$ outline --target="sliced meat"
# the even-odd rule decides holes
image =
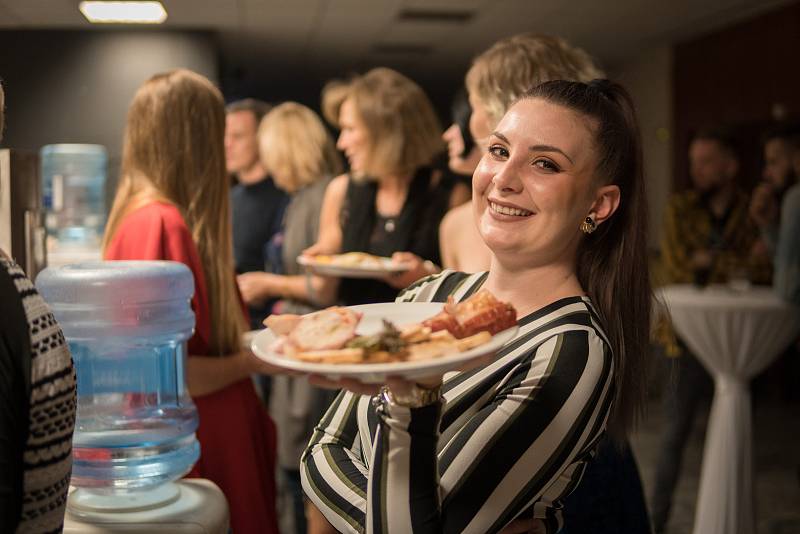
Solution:
[[[450,299],[440,313],[423,322],[423,325],[430,327],[432,331],[448,330],[455,338],[461,339],[486,330],[492,335],[516,325],[516,311],[511,304],[498,301],[488,290],[482,289],[464,301],[454,305]]]
[[[333,307],[315,313],[303,316],[288,335],[289,341],[300,351],[312,351],[319,350],[340,349],[355,336],[355,331],[360,319],[360,315],[346,308],[340,307]]]
[[[470,336],[482,331],[489,331],[492,335],[516,325],[516,311],[511,304],[500,302],[487,290],[481,290],[468,299],[456,306],[455,315],[463,330],[463,337]]]
[[[285,335],[292,331],[302,318],[300,315],[288,314],[283,314],[281,315],[269,315],[264,321],[264,325],[274,332],[276,336]]]

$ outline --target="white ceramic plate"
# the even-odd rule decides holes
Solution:
[[[300,256],[297,259],[299,265],[309,268],[313,272],[320,275],[353,278],[382,278],[387,275],[401,273],[407,271],[410,267],[406,264],[393,262],[390,258],[382,257],[379,258],[379,264],[349,265],[341,265],[327,262],[323,263],[315,261],[314,257]]]
[[[329,364],[305,362],[272,352],[270,348],[275,340],[275,335],[268,328],[260,332],[253,339],[251,348],[258,357],[270,364],[303,373],[323,375],[335,379],[341,377],[356,378],[365,383],[383,383],[387,376],[399,376],[411,379],[442,373],[454,369],[476,358],[499,349],[513,338],[519,328],[515,326],[495,335],[485,344],[463,352],[456,352],[450,355],[428,360],[405,362],[361,364]],[[382,327],[382,319],[388,319],[398,326],[420,322],[438,313],[442,309],[443,303],[382,303],[353,306],[350,309],[364,313],[356,333],[366,335],[378,332]]]

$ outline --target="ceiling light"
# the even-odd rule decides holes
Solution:
[[[163,23],[167,17],[166,11],[161,3],[157,1],[81,1],[78,8],[88,21],[94,23],[124,23],[157,24]]]

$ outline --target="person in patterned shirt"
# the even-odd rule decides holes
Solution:
[[[76,380],[72,359],[63,334],[48,307],[20,267],[0,249],[0,376],[0,533],[46,533],[62,531],[72,464],[72,440],[76,411]],[[3,131],[3,90],[0,84],[0,139]]]
[[[771,277],[771,265],[766,255],[758,253],[757,241],[759,236],[758,229],[748,216],[749,196],[735,182],[739,165],[735,145],[728,133],[723,130],[707,130],[697,134],[690,145],[689,154],[692,188],[672,197],[666,209],[661,250],[664,284],[693,283],[701,285],[728,282],[732,275],[739,276],[745,274],[752,283],[769,284]]]
[[[661,247],[661,282],[665,284],[693,283],[702,286],[715,283],[726,283],[735,278],[745,277],[752,283],[769,284],[771,276],[771,263],[759,239],[759,232],[749,215],[749,197],[735,182],[739,167],[735,143],[729,133],[722,129],[702,131],[695,135],[689,147],[691,189],[674,195],[666,208]],[[666,341],[668,353],[678,357],[671,363],[674,368],[664,395],[664,407],[668,423],[663,433],[651,503],[651,513],[656,534],[662,532],[668,520],[672,495],[678,479],[684,446],[688,438],[700,399],[711,392],[711,380],[706,370],[674,334],[666,321],[659,324],[659,337]]]

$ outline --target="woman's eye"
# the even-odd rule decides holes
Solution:
[[[488,149],[489,153],[496,157],[500,157],[504,158],[508,157],[508,152],[504,146],[498,145],[490,145]]]
[[[540,168],[540,169],[552,172],[557,172],[560,170],[558,166],[550,160],[544,159],[538,159],[533,162],[533,165]]]

